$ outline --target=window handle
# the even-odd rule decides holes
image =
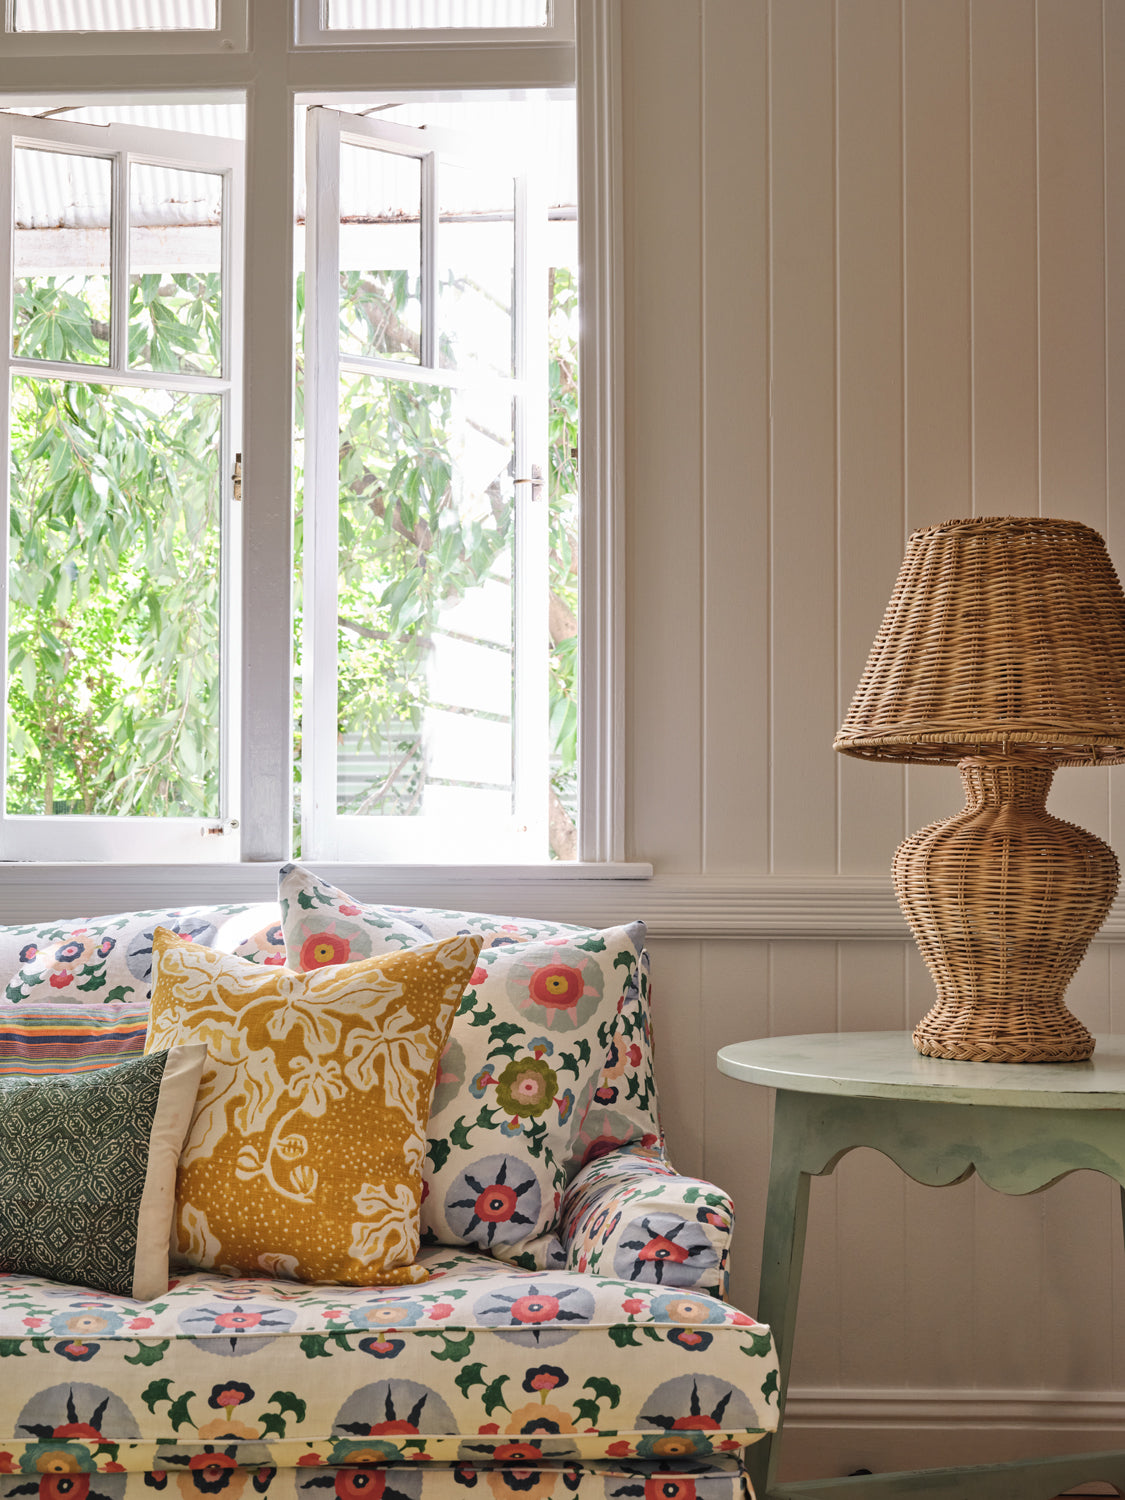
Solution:
[[[242,455],[239,451],[235,456],[234,466],[232,474],[232,499],[239,503],[242,499]]]
[[[531,477],[516,478],[513,483],[517,485],[531,484],[531,496],[533,503],[542,499],[544,485],[543,472],[541,466],[534,463],[531,467]]]

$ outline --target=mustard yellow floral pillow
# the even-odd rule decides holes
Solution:
[[[174,1243],[187,1264],[239,1275],[266,1272],[299,1280],[365,1285],[413,1283],[428,1277],[416,1264],[426,1129],[436,1070],[458,1003],[476,964],[482,938],[463,935],[410,950],[300,974],[215,952],[159,928],[154,937],[155,971],[146,1051],[205,1041],[209,1052],[178,1170]]]

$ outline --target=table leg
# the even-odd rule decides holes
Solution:
[[[781,1090],[776,1096],[757,1317],[770,1326],[779,1358],[778,1432],[753,1445],[748,1451],[748,1469],[757,1494],[764,1497],[775,1482],[796,1323],[809,1202],[810,1174],[801,1167],[806,1128],[808,1102],[804,1096]]]

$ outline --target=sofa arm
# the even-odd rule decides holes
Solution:
[[[704,1180],[678,1175],[659,1151],[633,1144],[610,1152],[584,1166],[565,1190],[562,1203],[560,1237],[566,1256],[566,1268],[678,1289],[696,1289],[725,1299],[728,1285],[730,1240],[733,1228],[733,1205],[728,1194]]]

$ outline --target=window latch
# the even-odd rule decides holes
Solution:
[[[542,499],[544,486],[543,472],[541,466],[537,464],[532,464],[530,477],[515,478],[514,485],[531,485],[531,498],[533,503]]]
[[[232,475],[232,497],[234,501],[241,502],[242,498],[242,455],[239,451],[235,456],[235,460]]]

